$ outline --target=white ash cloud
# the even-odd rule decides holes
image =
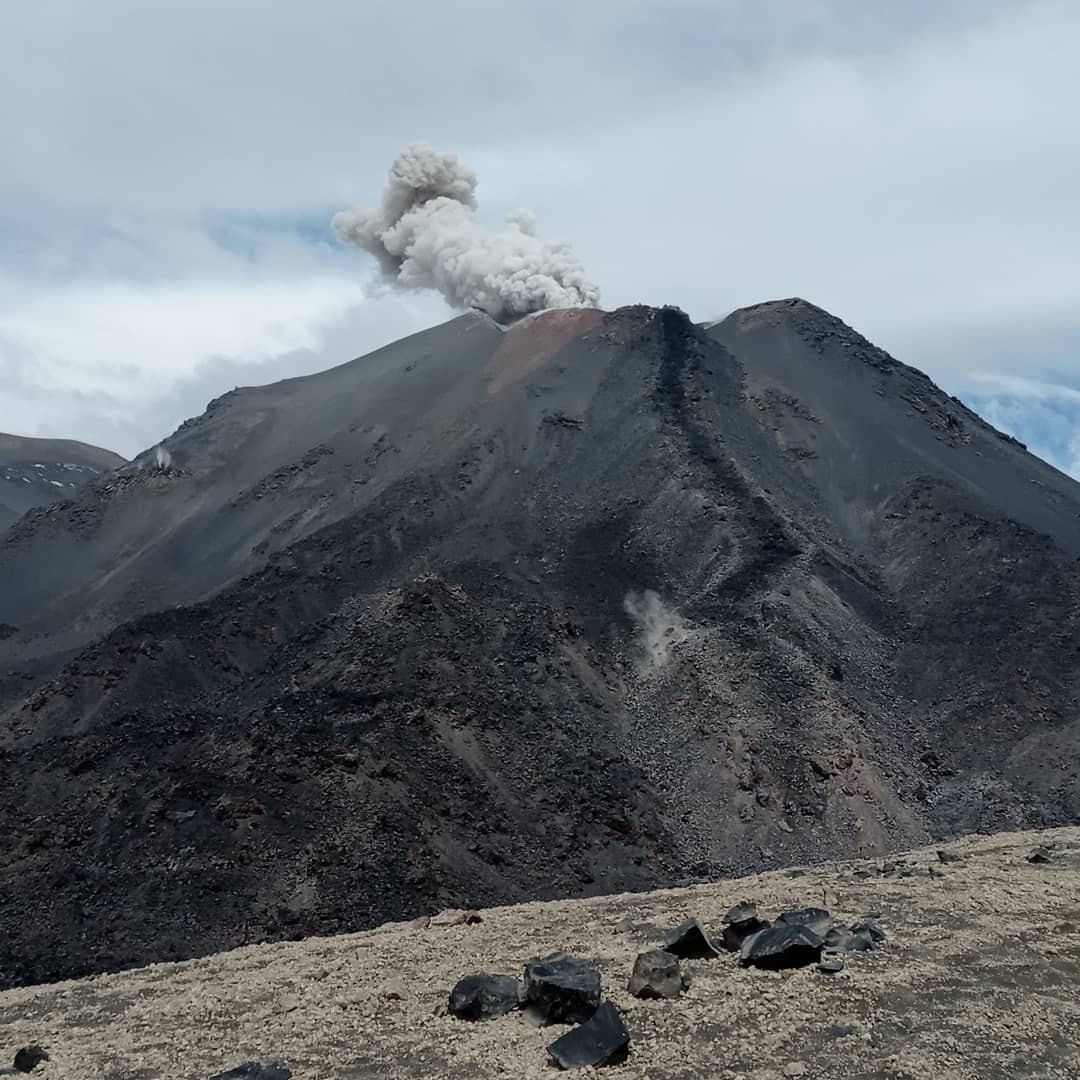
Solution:
[[[392,165],[379,209],[354,208],[335,214],[332,224],[341,239],[375,256],[385,279],[401,288],[437,290],[454,307],[477,307],[502,322],[546,308],[596,307],[599,302],[599,290],[586,276],[582,265],[568,244],[546,242],[536,236],[533,214],[522,209],[511,213],[502,229],[494,232],[477,218],[476,176],[452,154],[437,152],[423,143],[407,147]]]

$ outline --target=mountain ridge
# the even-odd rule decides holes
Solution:
[[[854,348],[828,315],[775,306],[704,329],[675,308],[541,314],[502,330],[470,314],[318,376],[233,393],[163,443],[172,463],[160,468],[148,457],[0,545],[0,620],[16,628],[0,645],[0,770],[17,847],[0,864],[0,883],[16,899],[2,926],[0,980],[14,984],[206,952],[249,941],[361,928],[429,909],[642,888],[851,852],[872,854],[971,829],[1050,825],[1080,818],[1075,726],[1080,486],[964,416],[958,405],[904,365],[849,364]],[[65,573],[72,550],[100,574],[88,591]]]
[[[94,477],[122,466],[127,460],[112,452],[80,441],[29,437],[0,433],[0,531],[9,526],[30,509],[60,501]]]

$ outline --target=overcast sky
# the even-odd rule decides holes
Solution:
[[[549,0],[541,5],[488,0],[307,0],[302,5],[275,0],[39,0],[0,7],[0,431],[86,439],[131,455],[157,441],[223,391],[336,364],[452,314],[431,294],[371,295],[371,260],[339,244],[328,225],[334,210],[376,200],[395,153],[417,139],[456,153],[479,174],[481,214],[495,223],[518,205],[536,210],[542,236],[572,241],[608,308],[629,302],[676,303],[701,320],[765,299],[798,294],[828,308],[904,361],[915,365],[1060,466],[1080,476],[1080,7],[1076,0],[664,0]]]

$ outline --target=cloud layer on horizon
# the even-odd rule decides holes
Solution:
[[[8,154],[0,191],[0,430],[82,437],[134,454],[239,381],[254,383],[335,364],[451,314],[437,297],[364,295],[369,267],[337,244],[326,224],[332,210],[384,184],[386,165],[403,143],[420,138],[460,154],[479,173],[485,218],[496,223],[518,204],[534,206],[551,238],[570,240],[603,290],[605,305],[676,302],[702,320],[762,299],[797,293],[829,309],[1032,444],[1024,426],[1055,432],[1044,452],[1074,470],[1069,389],[1080,381],[1080,204],[1080,148],[1068,137],[1080,104],[1073,59],[1080,53],[1080,8],[1067,0],[914,0],[896,10],[849,1],[680,0],[663,10],[639,0],[514,10],[487,0],[407,11],[385,0],[358,7],[343,0],[278,10],[246,0],[151,10],[122,0],[56,3],[0,11],[0,128]],[[1038,383],[1042,396],[1021,393],[1008,377]]]

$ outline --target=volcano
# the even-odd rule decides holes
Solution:
[[[8,842],[0,853],[0,983],[15,986],[217,951],[242,944],[359,929],[444,908],[635,890],[828,858],[873,855],[959,833],[1080,821],[1079,486],[825,311],[797,298],[748,307],[709,327],[670,307],[541,311],[504,328],[476,311],[324,373],[225,394],[154,450],[10,524],[0,541],[0,800]]]

